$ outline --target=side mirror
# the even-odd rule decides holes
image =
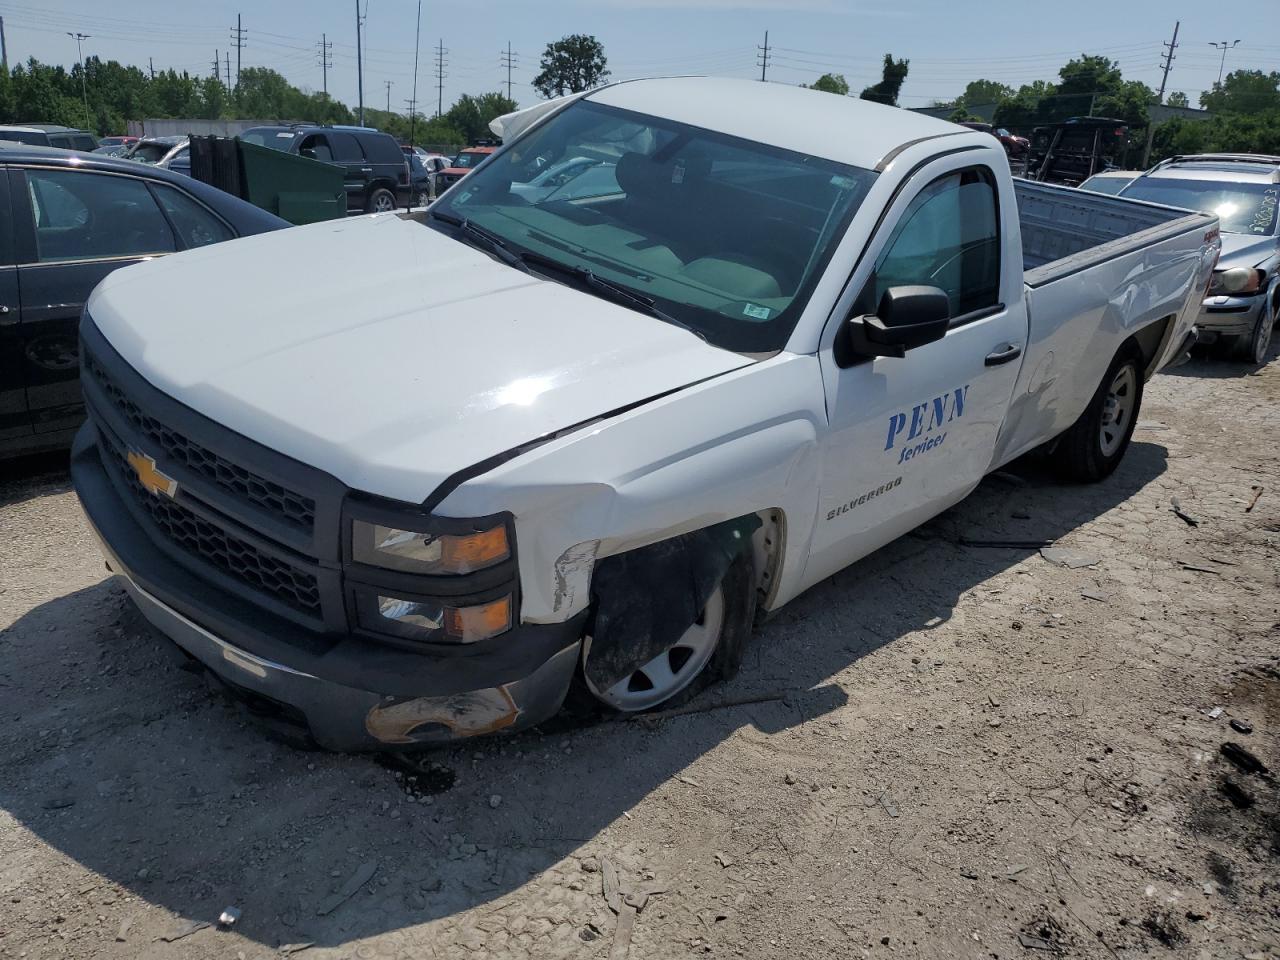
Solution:
[[[858,357],[873,357],[880,356],[902,358],[908,350],[942,339],[949,328],[950,306],[948,297],[940,288],[929,286],[894,286],[885,291],[875,314],[848,317],[837,340],[837,361],[844,367]]]

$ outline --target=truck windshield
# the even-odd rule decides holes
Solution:
[[[1280,185],[1257,182],[1206,181],[1177,178],[1143,177],[1130,184],[1123,192],[1124,197],[1209,213],[1219,216],[1221,230],[1225,232],[1261,236],[1275,235],[1277,219],[1277,204],[1280,199]]]
[[[546,276],[569,283],[588,272],[626,289],[717,346],[744,353],[764,353],[782,349],[835,246],[877,175],[870,171],[583,100],[563,109],[467,178],[435,206],[451,220],[465,219],[500,239],[510,253],[530,256],[532,270],[541,273],[537,258],[550,258],[567,269]],[[458,229],[441,219],[431,221],[433,228],[451,234]]]

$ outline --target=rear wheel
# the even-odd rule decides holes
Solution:
[[[608,689],[599,689],[588,679],[585,669],[580,677],[588,693],[605,708],[622,713],[638,712],[675,704],[690,697],[711,682],[731,676],[740,664],[743,650],[754,617],[755,593],[750,556],[743,554],[735,559],[707,601],[700,616],[672,646]],[[584,646],[584,665],[590,658],[590,637]]]
[[[1088,406],[1077,422],[1062,435],[1053,455],[1059,471],[1068,478],[1080,482],[1096,482],[1110,475],[1118,465],[1128,447],[1140,411],[1143,389],[1143,357],[1137,346],[1131,342],[1124,345],[1113,360]]]
[[[396,207],[396,198],[387,188],[377,188],[370,195],[366,205],[366,213],[381,213],[394,211]]]

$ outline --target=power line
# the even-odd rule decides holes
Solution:
[[[1162,54],[1163,73],[1157,99],[1157,104],[1163,104],[1169,74],[1175,55],[1175,51],[1179,45],[1177,39],[1181,21],[1176,21],[1172,38],[1170,42],[1161,44],[1166,49]],[[1144,170],[1148,165],[1153,142],[1155,125],[1149,118],[1147,125],[1147,133],[1142,162]]]
[[[236,47],[236,78],[235,91],[238,93],[240,78],[242,54],[242,49],[245,44],[244,38],[248,31],[241,26],[241,15],[237,13],[237,21],[236,25],[232,30],[231,42]]]
[[[761,81],[764,82],[767,78],[767,71],[770,61],[769,33],[766,29],[764,36],[764,43],[763,47],[756,47],[759,52],[757,59],[761,70]]]
[[[512,71],[515,66],[519,56],[518,54],[513,54],[509,40],[505,53],[501,54],[501,65],[506,67],[507,75],[507,85],[508,89],[507,100],[513,100],[512,93]]]
[[[442,107],[443,103],[443,84],[446,76],[445,69],[448,64],[444,57],[450,52],[443,45],[443,41],[441,37],[436,53],[435,61],[436,67],[438,93],[437,118],[443,115]]]
[[[323,79],[322,77],[324,95],[327,97],[327,72],[333,65],[332,49],[333,43],[327,40],[327,34],[322,33],[322,40],[318,43],[320,63],[322,66]]]

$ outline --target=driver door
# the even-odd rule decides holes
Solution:
[[[112,270],[176,249],[173,232],[144,182],[129,176],[62,168],[31,167],[9,170],[21,305],[18,330],[30,416],[36,433],[49,433],[77,428],[85,415],[79,382],[78,323],[85,302],[96,285]]]
[[[966,151],[926,165],[897,193],[826,331],[820,356],[830,424],[825,440],[817,527],[805,580],[812,584],[892,540],[960,500],[976,486],[989,467],[1019,369],[1018,359],[1028,337],[1019,244],[1001,241],[1000,210],[1014,204],[1007,176],[999,180],[991,167]],[[943,338],[906,351],[904,358],[837,355],[832,348],[844,318],[875,313],[885,289],[911,285],[938,287],[948,296],[950,322]]]

